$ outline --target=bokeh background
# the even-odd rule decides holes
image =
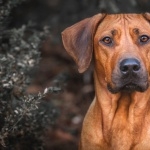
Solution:
[[[25,74],[29,74],[30,78],[30,82],[28,84],[23,82],[22,84],[26,84],[25,89],[26,94],[32,94],[36,97],[34,97],[30,102],[26,109],[30,108],[34,100],[34,105],[39,97],[35,96],[37,94],[43,91],[47,93],[39,99],[45,103],[42,106],[43,110],[48,110],[46,115],[43,117],[47,117],[49,121],[45,122],[41,125],[40,123],[42,119],[37,115],[46,111],[37,110],[36,115],[32,115],[36,112],[30,110],[27,115],[26,110],[16,122],[17,129],[12,132],[9,132],[11,121],[6,122],[6,116],[12,116],[12,109],[16,114],[22,110],[20,110],[22,103],[20,99],[23,93],[17,91],[21,90],[19,86],[23,87],[20,83],[16,85],[16,79],[13,83],[11,88],[5,88],[4,83],[1,82],[1,94],[5,91],[5,96],[1,96],[2,105],[7,105],[8,100],[10,105],[3,111],[0,111],[0,127],[2,135],[0,135],[0,149],[30,150],[34,149],[55,150],[76,150],[79,140],[82,123],[85,114],[94,96],[93,80],[92,73],[93,68],[92,64],[86,72],[82,74],[78,74],[77,67],[63,47],[61,37],[61,32],[67,27],[87,17],[89,17],[97,13],[141,13],[150,11],[150,1],[148,0],[99,0],[22,0],[0,0],[0,23],[1,27],[0,42],[0,51],[2,56],[7,56],[4,64],[6,68],[11,64],[10,53],[14,57],[13,61],[20,59],[24,60],[26,55],[25,54],[31,53],[33,50],[30,46],[22,46],[24,42],[29,45],[38,43],[40,46],[35,47],[34,51],[31,56],[35,55],[32,59],[30,58],[29,64],[37,60],[29,70],[25,70],[29,66],[24,66]],[[16,44],[20,38],[21,40],[19,44]],[[51,88],[49,93],[46,88]],[[4,62],[4,57],[0,59]],[[11,72],[7,70],[7,75]],[[6,110],[10,109],[9,114]],[[33,121],[35,120],[39,117],[38,121]],[[7,32],[11,30],[11,34]],[[37,50],[39,54],[35,54]],[[19,100],[20,105],[17,105]],[[14,42],[16,45],[12,46]],[[7,79],[2,80],[6,82]],[[10,36],[11,35],[16,35],[18,36]],[[18,127],[21,123],[22,126]],[[32,36],[34,37],[28,40]],[[38,37],[41,37],[39,41]]]

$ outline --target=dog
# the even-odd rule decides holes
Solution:
[[[85,19],[66,29],[62,33],[62,40],[66,50],[76,63],[80,73],[84,72],[89,67],[92,57],[94,58],[94,79],[95,97],[84,119],[82,129],[79,150],[150,150],[150,90],[149,86],[150,76],[150,13],[144,13],[142,14],[98,14],[90,18]]]

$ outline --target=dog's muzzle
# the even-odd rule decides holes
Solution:
[[[120,62],[118,66],[120,66],[113,72],[112,77],[112,81],[114,86],[113,86],[110,84],[108,84],[108,88],[110,92],[115,93],[122,91],[129,92],[137,91],[142,92],[144,92],[148,87],[148,73],[146,71],[145,67],[141,66],[141,65],[140,61],[134,58],[130,58],[128,59],[124,59]]]

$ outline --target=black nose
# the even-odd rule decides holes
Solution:
[[[120,62],[120,70],[123,74],[127,75],[128,74],[138,73],[140,69],[141,68],[140,63],[137,59],[131,58],[127,59],[122,60],[121,64]]]

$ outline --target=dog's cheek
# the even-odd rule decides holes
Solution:
[[[101,76],[103,76],[104,79],[105,75],[105,63],[107,59],[107,57],[102,49],[103,48],[96,48],[98,49],[94,49],[94,55],[95,59],[94,57],[95,65],[95,67],[99,72]]]
[[[112,81],[112,74],[114,66],[115,66],[113,60],[112,61],[113,53],[114,52],[110,51],[110,49],[108,47],[97,44],[99,43],[94,43],[94,53],[95,67],[98,71],[101,76],[105,81],[108,85],[109,82],[111,85]],[[97,40],[95,37],[95,41],[98,41],[98,37]]]
[[[147,56],[147,60],[148,64],[147,62],[147,67],[146,67],[148,71],[149,80],[150,82],[150,51],[149,51]]]
[[[105,76],[106,74],[105,80],[106,82],[111,84],[112,82],[112,72],[111,61],[109,57],[106,59],[105,65],[104,69],[105,67]]]
[[[142,59],[145,60],[144,64],[146,69],[148,73],[149,78],[150,78],[150,47],[149,47],[144,51],[146,52],[142,55],[146,58]],[[144,54],[145,54],[145,55],[144,56]],[[149,80],[150,80],[150,79],[149,79]]]
[[[114,53],[109,53],[109,57],[108,55],[106,62],[105,67],[107,74],[106,75],[107,79],[107,83],[111,84],[113,87],[114,82],[113,81],[114,72],[116,73],[114,74],[119,74],[118,69],[118,59],[115,55]]]

